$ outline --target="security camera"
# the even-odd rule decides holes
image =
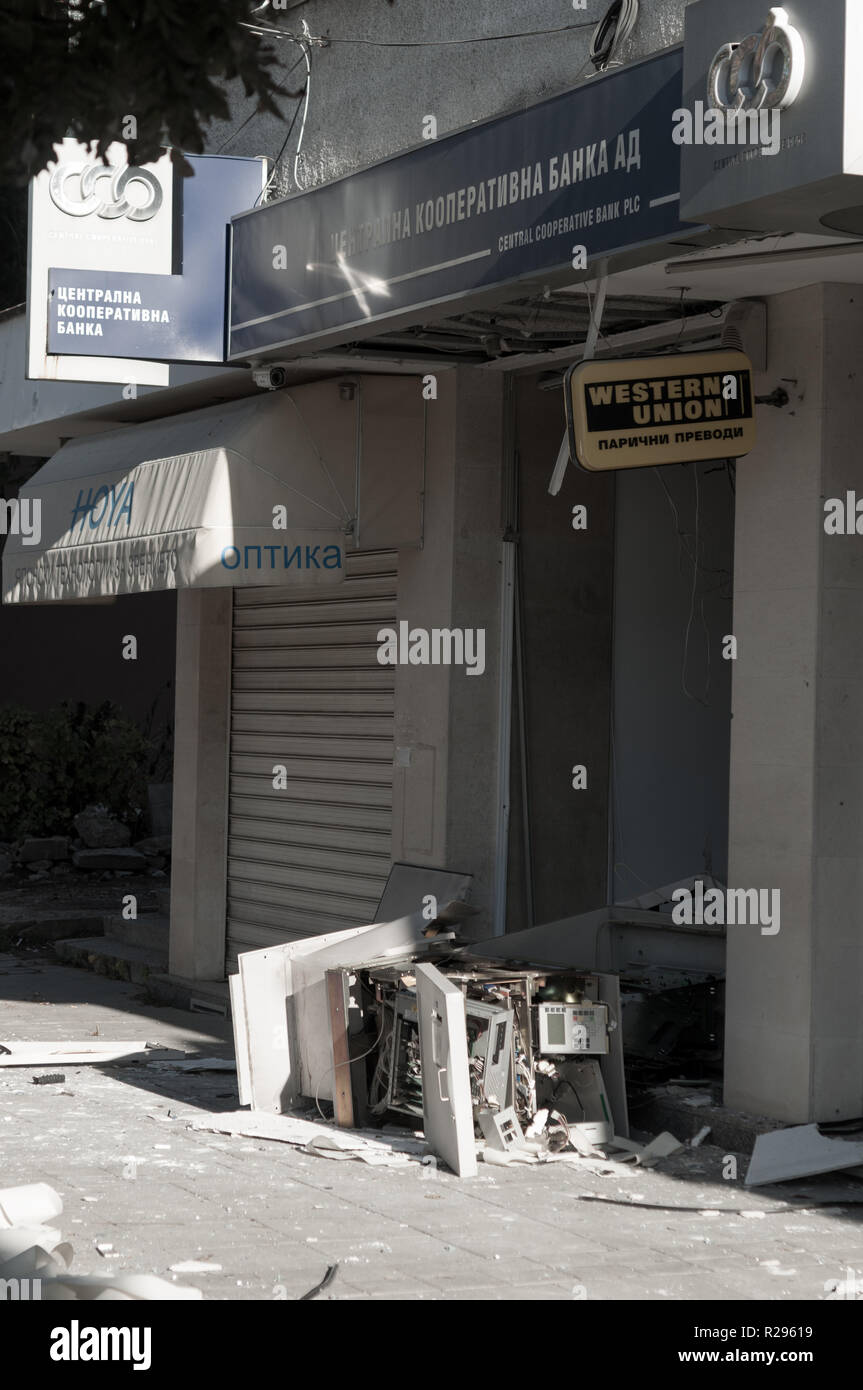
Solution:
[[[262,389],[275,390],[283,388],[287,382],[287,372],[284,366],[254,367],[252,373],[255,385]]]

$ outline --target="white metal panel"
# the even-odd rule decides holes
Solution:
[[[243,979],[240,973],[229,977],[228,982],[234,1035],[238,1085],[238,1097],[240,1106],[250,1105],[252,1101],[252,1091],[248,1027],[243,990]]]
[[[241,962],[236,984],[230,986],[234,1038],[241,1103],[250,1103],[253,1109],[263,1109],[279,1113],[293,1101],[296,1093],[290,1089],[293,1040],[291,1036],[287,1002],[291,991],[290,962],[279,950],[262,950],[247,954]]]
[[[323,1055],[329,1056],[329,1014],[323,1002],[325,972],[330,966],[347,965],[393,953],[407,953],[418,945],[426,923],[420,912],[408,918],[381,924],[371,923],[278,946],[241,953],[238,962],[238,974],[229,977],[241,1104],[249,1103],[253,1109],[286,1113],[301,1094],[302,1078],[306,1078],[305,1094],[331,1098],[331,1072],[319,1061]],[[315,985],[320,984],[321,998],[315,1008]]]
[[[377,663],[377,631],[396,622],[397,567],[395,551],[348,553],[344,583],[330,597],[319,589],[237,588],[234,597],[228,858],[228,962],[233,964],[238,952],[372,922],[391,864],[395,671]],[[274,767],[285,766],[287,787],[273,788]]]
[[[463,993],[432,965],[420,964],[415,966],[423,1089],[423,1107],[425,1136],[430,1146],[458,1176],[469,1177],[477,1175],[477,1165],[467,1047],[465,1003]]]
[[[617,975],[597,973],[596,978],[598,982],[597,999],[607,1005],[610,1017],[614,1024],[609,1037],[609,1052],[599,1058],[600,1069],[611,1109],[615,1134],[628,1138],[630,1133],[624,1068],[622,1014],[620,999],[620,980]]]

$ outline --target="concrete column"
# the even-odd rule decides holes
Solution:
[[[482,910],[465,928],[465,935],[486,936],[491,932],[499,796],[499,748],[502,562],[501,488],[503,473],[503,382],[499,376],[468,370],[459,371],[455,443],[456,449],[452,551],[452,627],[485,630],[485,666],[483,674],[469,675],[465,667],[452,670],[449,707],[447,838],[448,862],[457,868],[470,868],[475,877],[471,902]]]
[[[741,888],[772,888],[781,890],[781,925],[777,935],[763,935],[757,926],[728,926],[725,1101],[731,1106],[790,1122],[820,1121],[863,1113],[863,924],[863,536],[830,536],[824,532],[824,500],[861,487],[860,450],[863,433],[863,292],[855,285],[818,285],[773,297],[768,303],[768,371],[758,382],[759,391],[770,391],[783,380],[793,398],[785,409],[758,408],[759,445],[737,468],[734,609],[738,654],[733,670],[730,784],[729,884]]]
[[[398,618],[421,628],[485,628],[485,673],[469,676],[464,667],[404,665],[396,667],[396,737],[393,822],[393,859],[474,873],[473,903],[481,908],[481,916],[470,920],[472,931],[490,934],[497,805],[497,729],[501,535],[500,492],[502,442],[502,381],[467,369],[438,373],[438,398],[429,406],[423,549],[399,552]]]
[[[226,907],[228,789],[232,608],[232,589],[186,589],[178,592],[170,950],[169,967],[171,974],[190,979],[222,979],[224,975]]]

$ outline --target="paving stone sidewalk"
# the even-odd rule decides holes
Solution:
[[[45,1180],[57,1188],[65,1204],[58,1223],[75,1250],[71,1273],[146,1272],[200,1287],[207,1299],[293,1300],[319,1282],[328,1266],[338,1262],[338,1274],[321,1298],[425,1300],[817,1300],[827,1298],[835,1282],[863,1275],[862,1181],[823,1179],[807,1184],[803,1201],[788,1202],[800,1185],[748,1192],[741,1186],[747,1159],[738,1155],[738,1182],[722,1180],[723,1151],[707,1145],[663,1161],[658,1169],[603,1177],[562,1163],[506,1170],[481,1166],[478,1177],[465,1181],[415,1165],[394,1169],[308,1155],[281,1143],[193,1131],[190,1119],[237,1108],[236,1081],[232,1073],[191,1075],[162,1064],[65,1068],[65,1085],[39,1086],[31,1080],[51,1068],[0,1068],[0,1187]],[[230,1024],[221,1018],[148,1005],[133,986],[55,963],[51,957],[0,956],[0,1040],[146,1039],[210,1056],[232,1056]],[[743,1206],[750,1215],[639,1209],[646,1202],[680,1206]],[[219,1269],[175,1276],[169,1267],[184,1261],[207,1262]],[[833,1205],[806,1208],[814,1193]],[[627,1206],[584,1199],[612,1197]]]

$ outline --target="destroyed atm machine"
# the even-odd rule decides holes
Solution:
[[[545,1134],[552,1152],[578,1140],[591,1145],[610,1143],[615,1135],[628,1136],[621,1039],[617,1027],[617,977],[521,967],[509,970],[499,962],[484,961],[466,953],[458,964],[418,963],[415,968],[420,1047],[422,1056],[423,1116],[427,1140],[455,1171],[465,1174],[475,1162],[475,1133],[480,1130],[489,1149],[519,1148],[525,1131]]]
[[[337,1125],[366,1126],[399,1117],[424,1131],[430,1147],[460,1176],[475,1174],[478,1133],[490,1148],[506,1149],[519,1142],[527,1126],[543,1125],[552,1148],[578,1137],[595,1144],[628,1135],[617,976],[486,960],[445,932],[427,939],[428,921],[420,914],[242,954],[231,987],[241,1104],[281,1114],[305,1100],[331,1100]]]

